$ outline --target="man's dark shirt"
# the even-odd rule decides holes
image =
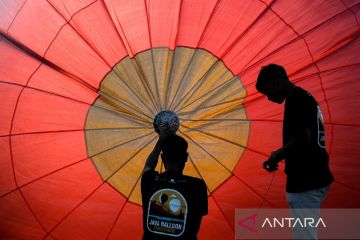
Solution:
[[[207,188],[205,182],[200,179],[183,175],[175,172],[167,171],[161,174],[152,170],[150,170],[143,173],[141,181],[141,188],[143,208],[143,227],[144,231],[143,240],[155,239],[159,240],[164,239],[182,239],[190,240],[197,239],[197,234],[199,230],[202,217],[208,213]]]
[[[334,180],[329,168],[329,157],[325,147],[325,137],[323,119],[320,109],[316,101],[311,94],[299,87],[295,87],[286,99],[285,106],[283,128],[283,143],[284,147],[290,141],[305,132],[305,129],[309,129],[311,135],[310,144],[298,142],[292,146],[285,159],[285,172],[287,176],[286,192],[300,192],[327,186]]]

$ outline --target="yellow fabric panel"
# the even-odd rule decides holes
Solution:
[[[145,162],[157,139],[157,135],[153,129],[152,123],[155,116],[160,110],[170,110],[176,112],[180,120],[180,126],[178,134],[184,137],[189,143],[189,158],[184,170],[184,174],[205,179],[210,193],[230,177],[247,144],[250,124],[247,120],[246,112],[242,104],[246,94],[240,80],[230,72],[222,62],[205,50],[179,47],[172,51],[166,48],[155,48],[140,53],[133,58],[127,57],[118,63],[107,75],[102,82],[98,98],[88,112],[85,132],[89,157],[93,162],[102,178],[134,203],[141,204],[140,177]],[[160,158],[156,169],[160,172],[165,171]]]
[[[92,152],[88,151],[89,156],[93,161],[99,172],[104,180],[106,180],[124,163],[131,158],[134,153],[134,149],[141,149],[145,145],[145,141],[149,139],[149,136],[141,135],[136,138],[128,132],[120,131],[109,130],[107,131],[101,131],[101,133],[97,133],[98,137],[91,136],[91,134],[87,134],[88,139],[96,138],[96,140],[88,141],[88,149],[92,149]],[[109,135],[109,131],[115,132],[118,136]],[[94,134],[95,131],[90,131]]]
[[[180,104],[184,100],[184,96],[189,92],[198,81],[206,75],[213,65],[217,62],[217,58],[210,54],[204,50],[198,48],[195,52],[192,48],[192,54],[184,54],[180,52],[184,51],[187,52],[190,50],[187,48],[180,47],[175,49],[175,60],[179,56],[185,56],[189,59],[184,60],[189,64],[180,66],[184,69],[180,69],[174,68],[172,74],[177,75],[171,83],[176,87],[176,91],[175,95],[171,99],[169,107],[171,109],[176,109],[176,106]],[[183,61],[183,58],[178,61]],[[176,55],[178,51],[180,54]]]
[[[177,109],[181,109],[187,106],[193,102],[195,102],[202,97],[210,93],[215,92],[219,93],[218,88],[221,87],[221,84],[224,84],[224,79],[230,79],[234,76],[227,69],[222,62],[216,61],[202,78],[195,82],[194,83],[192,88],[183,98],[181,102],[176,107]]]
[[[133,191],[128,198],[129,198],[129,201],[142,205],[141,192],[141,179],[139,178],[138,182],[137,182]]]
[[[153,147],[153,145],[148,144],[153,141],[149,140],[151,141],[147,141],[146,145],[140,148],[136,149],[136,151],[132,151],[133,155],[129,158],[123,158],[127,159],[120,169],[119,167],[113,176],[111,176],[108,182],[125,196],[130,197],[132,194],[135,203],[141,204],[141,192],[139,191],[135,192],[135,187],[137,183],[140,183],[140,179],[141,175],[144,165],[144,163]],[[123,159],[122,155],[117,156]]]
[[[159,99],[159,95],[158,84],[156,81],[155,67],[153,59],[153,54],[151,50],[139,53],[134,59],[132,59],[133,63],[138,69],[138,73],[140,77],[139,79],[142,81],[144,86],[146,86],[147,87],[143,90],[148,92],[148,93],[151,97],[152,107],[155,112],[157,112],[160,110],[159,107],[160,104]]]
[[[168,84],[165,101],[165,108],[168,109],[173,109],[170,105],[175,103],[173,102],[175,97],[178,93],[181,84],[185,84],[187,83],[183,83],[183,77],[188,67],[191,63],[191,59],[194,54],[195,50],[196,49],[186,48],[181,48],[179,47],[175,50],[172,64],[171,73],[169,79]]]
[[[155,48],[151,51],[152,53],[153,63],[155,71],[155,78],[158,91],[158,98],[160,107],[159,111],[164,110],[165,110],[165,106],[164,101],[167,89],[171,67],[171,65],[173,58],[173,52],[168,49],[164,48]]]
[[[102,82],[101,86],[101,90],[105,91],[109,91],[116,92],[116,96],[120,95],[121,99],[125,99],[125,101],[131,101],[137,109],[147,116],[155,115],[155,107],[154,98],[151,94],[149,89],[147,85],[145,84],[146,80],[141,78],[144,77],[141,70],[134,60],[127,57],[114,67],[112,73],[110,72]]]
[[[139,116],[135,113],[129,111],[123,110],[118,106],[114,105],[110,105],[108,101],[103,101],[104,97],[99,97],[88,112],[86,125],[87,129],[112,128],[137,128],[146,129],[146,127],[151,128],[152,120],[147,118],[143,116]]]

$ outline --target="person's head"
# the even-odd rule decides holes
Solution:
[[[188,144],[185,139],[177,135],[168,135],[163,141],[161,148],[162,152],[161,156],[166,170],[171,170],[175,171],[182,172],[185,166],[188,156],[187,150],[188,146]]]
[[[293,85],[289,80],[285,69],[281,66],[274,64],[269,64],[269,65],[262,67],[258,76],[256,84],[256,89],[261,93],[267,96],[270,101],[281,104],[284,101],[289,90]]]

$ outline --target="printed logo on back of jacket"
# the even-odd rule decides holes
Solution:
[[[158,234],[166,235],[174,237],[177,237],[182,235],[185,229],[186,222],[188,210],[188,206],[186,200],[183,195],[179,192],[173,189],[166,188],[159,190],[152,195],[150,199],[148,207],[147,222],[147,227],[149,231]]]
[[[324,125],[323,116],[321,110],[319,106],[317,106],[317,118],[318,136],[318,143],[319,147],[324,148],[325,148],[325,134]]]

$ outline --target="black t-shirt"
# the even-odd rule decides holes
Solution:
[[[287,176],[286,192],[300,192],[327,186],[334,180],[329,168],[329,157],[325,147],[325,136],[323,119],[321,111],[316,101],[310,93],[299,87],[295,87],[286,99],[285,106],[283,128],[283,143],[284,147],[290,141],[298,136],[308,128],[311,136],[310,144],[303,144],[299,142],[290,149],[285,159],[285,172]]]
[[[193,240],[197,239],[197,234],[199,230],[202,217],[208,213],[207,188],[205,183],[202,179],[186,176],[173,172],[167,171],[161,174],[155,171],[151,170],[143,173],[141,181],[141,188],[143,208],[143,227],[144,231],[143,240],[147,240],[154,239],[158,240],[165,239],[180,239]]]

